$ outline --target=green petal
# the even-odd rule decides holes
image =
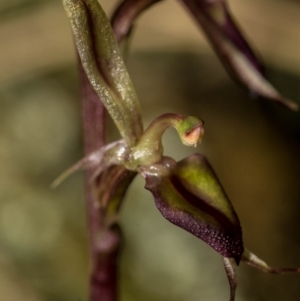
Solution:
[[[96,196],[99,201],[100,207],[105,210],[108,218],[113,217],[118,214],[123,199],[126,193],[128,188],[135,177],[138,173],[131,171],[127,170],[124,166],[120,165],[115,165],[110,167],[103,171],[99,177],[95,181],[95,190]]]

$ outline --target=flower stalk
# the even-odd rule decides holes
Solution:
[[[86,198],[87,224],[89,236],[91,273],[90,276],[90,301],[118,301],[117,275],[118,265],[117,267],[118,253],[121,242],[121,234],[116,225],[111,229],[107,229],[99,238],[99,232],[103,232],[105,217],[105,213],[98,207],[98,200],[94,193],[89,180],[95,171],[95,167],[91,166],[86,168]],[[97,94],[91,85],[79,60],[79,69],[81,81],[83,117],[84,145],[85,155],[105,145],[105,109]]]

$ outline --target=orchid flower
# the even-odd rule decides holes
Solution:
[[[113,120],[122,138],[90,153],[60,176],[52,186],[56,186],[75,170],[93,168],[94,172],[90,180],[97,202],[96,206],[104,212],[105,227],[110,228],[118,223],[119,212],[126,192],[132,181],[138,174],[144,178],[146,183],[145,188],[152,193],[157,208],[165,218],[175,225],[189,232],[206,243],[222,256],[225,270],[230,284],[230,301],[235,299],[236,279],[235,268],[241,261],[268,273],[300,272],[300,268],[283,269],[270,267],[255,255],[244,248],[240,223],[236,213],[213,169],[203,154],[196,153],[178,162],[164,155],[162,136],[170,126],[176,130],[182,143],[187,146],[195,146],[200,143],[204,133],[204,122],[198,117],[169,113],[159,116],[144,131],[140,106],[135,91],[128,74],[118,45],[129,33],[135,19],[144,9],[159,1],[155,0],[125,0],[115,13],[112,24],[117,36],[115,36],[109,21],[97,0],[62,0],[70,21],[80,59],[87,77]],[[263,77],[262,68],[251,49],[235,25],[228,11],[226,1],[182,0],[183,4],[190,10],[204,30],[218,54],[235,78],[252,92],[275,101],[292,109],[296,108],[295,104],[282,97]]]

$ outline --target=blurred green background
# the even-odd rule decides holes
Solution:
[[[88,247],[82,173],[77,173],[55,190],[50,189],[50,184],[63,170],[82,157],[81,111],[75,53],[69,25],[60,0],[0,0],[0,297],[4,301],[87,301]],[[203,142],[196,150],[206,154],[222,182],[238,213],[243,227],[245,245],[270,264],[282,266],[300,266],[300,124],[299,113],[292,113],[269,102],[253,100],[230,80],[207,43],[185,11],[176,1],[166,1],[155,6],[139,20],[131,48],[132,52],[128,62],[128,67],[140,99],[146,125],[159,114],[170,112],[197,115],[205,121],[206,132]],[[194,237],[164,220],[156,209],[150,193],[143,189],[143,179],[137,179],[128,194],[122,215],[125,242],[121,259],[121,301],[164,301],[229,300],[229,290],[221,259],[212,249]],[[240,24],[267,64],[269,80],[284,94],[300,103],[300,2],[293,0],[230,0],[231,7]],[[300,296],[300,275],[273,276],[264,274],[242,264],[238,270],[239,283],[236,301],[277,300],[297,301]],[[179,159],[196,151],[181,145],[176,134],[170,130],[164,137],[165,153]],[[100,0],[106,11],[110,14],[117,1]],[[110,139],[118,137],[114,126],[108,128]]]

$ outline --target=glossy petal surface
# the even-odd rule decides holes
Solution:
[[[165,173],[161,176],[157,173],[143,173],[146,183],[145,188],[152,192],[157,207],[164,217],[172,223],[182,228],[201,239],[209,245],[224,257],[233,257],[238,263],[243,252],[242,233],[238,218],[220,183],[214,173],[211,167],[203,155],[199,154],[195,154],[177,163],[177,166],[169,174]]]

